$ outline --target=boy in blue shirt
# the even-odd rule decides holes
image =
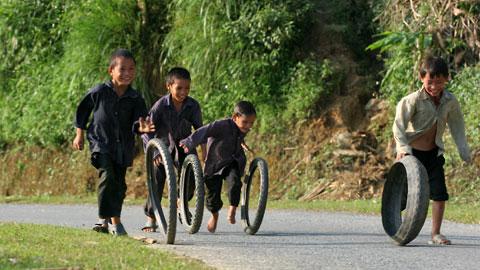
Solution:
[[[126,168],[132,165],[134,153],[134,130],[140,127],[133,125],[135,121],[145,116],[147,111],[144,99],[131,85],[136,75],[136,63],[134,57],[130,51],[123,49],[118,49],[111,56],[108,71],[112,80],[97,85],[88,91],[78,106],[75,118],[76,136],[73,142],[73,149],[82,151],[84,144],[84,130],[86,130],[90,148],[92,165],[98,170],[100,179],[98,186],[98,209],[99,221],[93,228],[96,232],[109,232],[114,235],[127,235],[120,219],[122,207],[127,188],[125,181]],[[93,116],[88,124],[91,113],[93,112]],[[110,229],[107,223],[111,223]]]

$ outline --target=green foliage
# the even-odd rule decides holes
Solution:
[[[479,122],[480,116],[480,112],[478,108],[480,108],[480,63],[475,66],[465,68],[453,78],[448,88],[452,91],[460,102],[465,121],[467,134],[471,145],[480,146],[480,127]]]
[[[394,104],[409,92],[415,90],[418,86],[416,78],[417,70],[417,66],[425,51],[431,47],[432,41],[431,35],[420,32],[385,32],[378,35],[381,38],[367,47],[367,50],[379,50],[380,53],[386,53],[387,57],[384,59],[385,63],[385,70],[381,85],[381,92],[384,97]]]
[[[200,100],[205,117],[208,121],[230,115],[234,103],[241,99],[247,99],[257,105],[262,127],[270,126],[268,119],[273,119],[285,105],[281,90],[283,84],[288,82],[288,73],[295,64],[293,53],[297,42],[302,38],[309,13],[313,7],[306,1],[293,1],[289,0],[277,1],[214,1],[197,0],[193,1],[173,1],[171,10],[174,17],[171,30],[166,38],[165,66],[183,65],[191,70],[193,77],[193,88],[192,95]]]
[[[285,85],[283,90],[287,100],[285,111],[283,115],[286,120],[299,120],[311,117],[317,112],[314,104],[325,103],[323,99],[329,96],[333,91],[334,86],[338,86],[338,84],[332,84],[334,78],[337,80],[342,77],[336,72],[334,70],[330,61],[325,59],[322,66],[315,62],[309,62],[307,61],[298,63],[292,70],[289,83]],[[335,72],[337,76],[333,77]]]
[[[134,48],[138,17],[135,1],[90,0],[80,3],[65,1],[36,1],[32,2],[16,1],[1,2],[0,7],[2,14],[1,24],[10,31],[0,31],[3,38],[7,40],[1,48],[5,53],[9,61],[1,67],[2,79],[0,84],[5,85],[1,98],[2,109],[1,116],[2,125],[0,129],[2,140],[10,142],[19,141],[43,145],[63,145],[72,135],[72,124],[74,109],[81,96],[93,85],[107,79],[108,56],[116,48],[121,47]]]

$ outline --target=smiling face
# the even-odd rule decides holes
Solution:
[[[191,80],[174,78],[172,83],[167,84],[167,88],[170,93],[171,93],[172,99],[174,103],[179,104],[183,103],[188,96],[189,95],[190,87],[190,81]]]
[[[242,133],[248,133],[252,127],[256,119],[256,115],[242,115],[234,114],[232,118],[235,123]]]
[[[434,76],[436,77],[431,77],[430,73],[426,73],[424,77],[419,77],[422,82],[424,88],[429,95],[433,97],[441,97],[442,94],[449,79],[442,75]]]
[[[136,68],[135,63],[133,59],[120,56],[115,59],[115,63],[109,67],[108,71],[111,76],[114,87],[121,89],[126,89],[132,82],[135,78],[136,72]]]

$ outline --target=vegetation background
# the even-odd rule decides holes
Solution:
[[[423,54],[433,53],[446,58],[452,71],[452,80],[448,87],[460,100],[465,117],[469,142],[475,158],[473,165],[463,165],[451,140],[447,137],[447,176],[452,200],[478,206],[480,201],[480,114],[480,73],[479,2],[460,0],[339,0],[335,1],[309,0],[88,0],[79,2],[70,0],[0,0],[0,50],[3,56],[0,64],[0,195],[82,195],[96,192],[96,173],[89,163],[89,151],[73,152],[69,147],[74,135],[73,120],[76,105],[89,88],[108,78],[107,65],[109,54],[118,47],[131,49],[136,54],[138,73],[134,86],[142,92],[150,106],[164,92],[164,75],[169,68],[180,65],[190,70],[193,76],[191,95],[200,102],[206,122],[229,116],[233,105],[239,99],[251,100],[258,107],[258,123],[246,142],[270,163],[272,198],[308,200],[323,199],[361,199],[379,196],[388,169],[392,162],[391,123],[396,102],[405,94],[418,89],[417,67]],[[130,197],[145,197],[144,157],[139,146],[139,154],[127,176]]]

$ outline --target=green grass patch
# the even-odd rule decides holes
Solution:
[[[89,269],[210,269],[202,263],[149,247],[138,241],[128,237],[115,237],[105,234],[101,234],[88,230],[76,229],[46,225],[39,225],[8,223],[0,223],[0,265],[0,269],[30,269],[34,268]]]

